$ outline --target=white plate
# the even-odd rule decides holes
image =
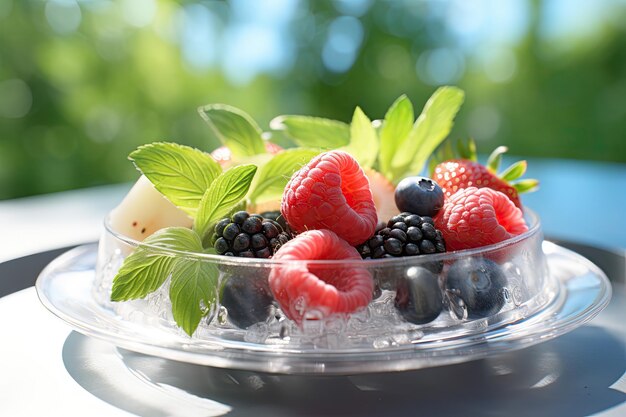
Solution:
[[[123,319],[97,302],[91,292],[95,275],[94,269],[97,255],[97,245],[80,246],[62,255],[46,267],[37,280],[36,287],[40,300],[52,312],[83,334],[104,340],[126,349],[154,356],[201,365],[266,372],[301,374],[350,374],[409,370],[462,362],[526,347],[548,340],[572,330],[594,317],[608,304],[612,291],[608,279],[599,268],[582,256],[549,242],[544,242],[543,247],[551,274],[561,286],[559,297],[539,312],[522,320],[477,334],[465,335],[440,341],[434,341],[353,352],[345,352],[321,349],[297,350],[274,349],[270,346],[219,339],[194,339],[166,328],[146,326]]]

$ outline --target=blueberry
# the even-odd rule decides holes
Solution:
[[[256,323],[264,321],[268,318],[271,312],[271,307],[273,299],[266,279],[259,278],[251,276],[244,276],[232,275],[226,282],[222,290],[221,303],[228,311],[228,319],[231,323],[240,328],[245,329]]]
[[[435,216],[442,207],[444,202],[444,195],[442,189],[436,182],[429,178],[417,176],[404,178],[397,186],[395,192],[395,199],[396,205],[400,210],[424,216]]]
[[[466,306],[469,318],[483,318],[497,313],[502,307],[504,303],[503,289],[507,281],[504,273],[498,264],[488,259],[470,257],[459,260],[452,265],[448,271],[446,285],[447,290],[459,296]]]
[[[396,291],[395,306],[405,320],[415,324],[423,324],[428,323],[436,319],[443,309],[443,303],[437,275],[426,269],[421,267],[411,267],[407,271],[405,276],[398,282]]]

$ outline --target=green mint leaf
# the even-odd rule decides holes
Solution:
[[[141,146],[130,154],[129,158],[135,165],[150,181],[155,187],[159,191],[174,204],[190,215],[194,216],[203,194],[216,177],[220,175],[222,171],[221,167],[209,154],[193,148],[173,143],[158,142]]]
[[[256,165],[238,165],[226,171],[219,176],[215,180],[206,191],[200,203],[193,227],[196,232],[203,238],[209,230],[210,226],[225,215],[229,213],[230,209],[241,201],[247,193],[257,169]]]
[[[372,167],[375,163],[378,156],[379,146],[379,142],[377,133],[371,121],[359,107],[356,107],[350,126],[350,143],[342,149],[351,154],[359,163],[363,167]]]
[[[295,172],[310,161],[320,151],[304,148],[292,148],[280,152],[264,165],[260,169],[249,196],[250,200],[255,203],[281,197],[287,183],[293,174]]]
[[[216,300],[216,294],[219,272],[217,266],[213,263],[203,259],[187,257],[178,259],[174,266],[171,276],[169,295],[172,306],[173,317],[177,324],[190,336],[195,332],[202,318],[210,311]]]
[[[243,157],[261,154],[266,152],[264,143],[261,136],[262,131],[258,125],[248,114],[237,108],[223,104],[210,104],[212,105],[203,106],[198,109],[201,116],[208,124],[219,141],[230,149],[233,155],[239,157]]]
[[[402,95],[393,103],[386,113],[380,133],[380,152],[379,159],[380,171],[389,179],[393,181],[394,175],[392,168],[392,161],[400,146],[408,135],[412,128],[414,120],[414,113],[412,104],[406,95]]]
[[[114,278],[111,297],[111,301],[124,301],[142,298],[159,288],[171,273],[175,257],[170,253],[160,252],[159,248],[164,250],[193,251],[201,251],[202,247],[199,236],[191,230],[183,227],[170,227],[158,231],[144,240],[144,244],[138,246],[126,259]]]
[[[447,86],[438,88],[429,99],[407,138],[402,144],[401,151],[394,154],[392,165],[394,180],[399,179],[406,175],[414,175],[420,173],[430,155],[448,135],[452,128],[454,119],[464,100],[464,92],[456,87]]]
[[[283,132],[300,146],[304,147],[328,149],[335,149],[347,145],[350,140],[350,129],[347,124],[339,121],[322,118],[305,116],[287,115],[277,117],[270,122],[270,127],[274,130]]]

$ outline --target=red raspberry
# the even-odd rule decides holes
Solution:
[[[448,251],[479,247],[496,243],[527,231],[528,229],[523,217],[522,211],[504,194],[489,188],[483,188],[469,187],[458,191],[449,198],[435,220],[437,228],[442,232]]]
[[[273,257],[275,261],[291,261],[287,264],[278,264],[273,266],[269,278],[269,284],[272,292],[286,316],[300,324],[307,313],[316,318],[325,317],[333,313],[349,313],[368,305],[372,298],[373,288],[373,280],[368,270],[360,267],[328,264],[324,266],[292,261],[311,260],[340,260],[361,261],[361,257],[355,248],[351,246],[331,231],[323,229],[304,232],[281,247]]]
[[[292,229],[298,233],[313,229],[330,229],[353,246],[363,242],[373,235],[377,222],[377,214],[368,179],[355,159],[344,151],[330,151],[318,155],[292,176],[284,191],[281,203],[281,213]]]

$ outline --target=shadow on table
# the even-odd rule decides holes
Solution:
[[[626,394],[610,388],[626,371],[625,346],[609,333],[595,326],[585,326],[557,339],[523,350],[467,363],[407,372],[343,376],[314,376],[278,375],[211,368],[152,357],[116,348],[109,344],[72,332],[64,346],[63,357],[66,368],[73,378],[89,392],[116,407],[143,416],[195,416],[224,415],[235,416],[352,415],[356,416],[453,415],[485,415],[582,416],[602,411],[626,401]]]

